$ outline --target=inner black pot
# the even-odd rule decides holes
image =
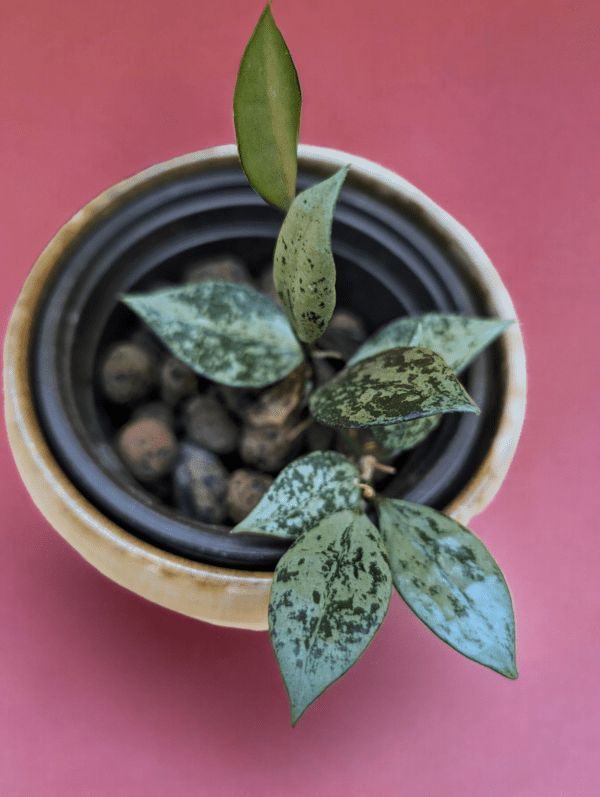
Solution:
[[[190,519],[165,504],[130,476],[112,449],[115,427],[94,386],[94,374],[98,358],[109,343],[127,336],[138,320],[116,297],[125,292],[146,290],[156,280],[176,283],[183,268],[200,257],[227,254],[240,256],[256,276],[271,260],[282,216],[255,195],[238,165],[223,164],[194,173],[189,168],[118,200],[112,208],[91,222],[65,252],[36,323],[32,379],[40,421],[54,455],[77,488],[109,518],[134,535],[162,549],[204,563],[246,570],[273,570],[289,543],[228,535],[228,527],[213,526]],[[338,305],[350,308],[362,317],[369,333],[401,315],[415,315],[431,311],[489,316],[483,295],[468,276],[455,250],[423,220],[412,204],[403,209],[366,194],[353,183],[351,172],[341,193],[333,227],[333,250],[338,272],[337,287]],[[481,415],[451,413],[423,444],[398,458],[396,475],[388,481],[384,494],[442,509],[465,487],[485,457],[499,422],[501,371],[499,346],[490,346],[462,376],[464,384],[481,409]],[[299,191],[331,173],[333,168],[325,164],[321,172],[301,167],[298,179]]]

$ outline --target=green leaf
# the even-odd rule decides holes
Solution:
[[[273,301],[261,293],[246,286],[212,281],[175,287],[148,294],[129,294],[121,297],[123,302],[141,317],[177,357],[200,374],[225,385],[247,387],[262,387],[280,380],[303,361],[303,354],[286,317]]]
[[[332,426],[351,427],[382,425],[445,412],[458,411],[479,412],[477,408],[453,373],[440,356],[428,349],[413,347],[399,347],[384,351],[344,369],[333,379],[317,390],[311,398],[310,407],[312,414],[321,422]]]
[[[362,491],[357,485],[359,474],[357,467],[341,454],[334,452],[315,452],[296,460],[283,469],[254,510],[240,523],[231,530],[235,533],[260,533],[295,539],[327,516],[344,509],[350,509],[359,505],[362,498]]]
[[[280,560],[275,571],[270,595],[269,624],[271,640],[289,696],[293,725],[319,695],[350,668],[364,651],[380,626],[387,612],[391,595],[391,578],[385,550],[376,527],[360,512],[347,510],[332,515],[301,536]]]
[[[440,425],[443,415],[432,415],[391,425],[377,426],[372,427],[373,436],[378,443],[390,452],[399,453],[413,448],[427,438],[432,431]]]
[[[294,201],[284,221],[276,244],[274,260],[274,282],[285,310],[300,340],[311,344],[324,333],[335,308],[335,265],[331,249],[331,230],[334,211],[342,184],[350,167],[347,165],[327,179],[300,193]]]
[[[429,348],[441,356],[457,375],[473,361],[473,359],[501,334],[513,322],[496,319],[470,318],[458,315],[430,313],[419,317],[407,317],[396,320],[381,329],[361,346],[348,363],[353,364],[382,351],[398,346],[416,346]]]
[[[286,43],[273,18],[269,2],[263,11],[245,50],[238,74],[233,101],[234,121],[239,154],[242,166],[251,185],[264,200],[286,212],[295,196],[297,167],[297,152],[301,106],[301,93],[297,73]]]
[[[407,317],[396,320],[380,330],[360,347],[348,363],[353,364],[375,354],[396,346],[416,346],[430,348],[445,359],[456,375],[460,372],[513,322],[494,319],[471,318],[455,315],[429,313],[420,317]],[[397,453],[413,448],[425,439],[433,429],[439,425],[441,418],[430,417],[374,429],[374,435],[377,441],[388,450]]]
[[[389,557],[394,585],[406,603],[435,634],[465,656],[492,669],[509,678],[517,678],[515,650],[515,627],[511,597],[505,580],[498,566],[481,541],[467,529],[434,509],[394,499],[378,499],[376,503],[381,531]]]

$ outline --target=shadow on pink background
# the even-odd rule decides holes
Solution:
[[[274,1],[273,10],[296,61],[304,94],[301,140],[371,158],[409,179],[468,227],[493,260],[513,297],[522,324],[528,357],[529,405],[523,436],[509,476],[492,506],[471,524],[498,560],[511,587],[516,609],[519,680],[513,683],[462,658],[432,635],[394,595],[388,619],[362,660],[290,729],[286,694],[266,634],[223,629],[192,621],[139,599],[92,570],[43,520],[22,487],[2,430],[0,449],[2,551],[0,589],[0,796],[5,797],[213,795],[409,795],[413,797],[593,797],[600,781],[598,531],[598,457],[600,184],[598,136],[599,8],[594,2],[399,2],[350,3],[339,0]],[[9,2],[5,2],[1,29],[0,218],[2,333],[25,275],[48,240],[78,208],[113,183],[160,160],[233,140],[231,100],[239,59],[262,8],[262,1],[230,0],[215,4],[174,0]]]

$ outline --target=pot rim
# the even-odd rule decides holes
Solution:
[[[110,187],[88,203],[61,228],[41,253],[25,282],[9,322],[4,351],[5,415],[9,441],[19,472],[33,500],[52,526],[91,564],[117,583],[156,603],[192,617],[221,625],[260,630],[267,629],[267,608],[272,573],[227,569],[192,561],[152,546],[127,532],[103,515],[75,488],[49,451],[36,415],[28,363],[30,355],[35,312],[55,274],[62,251],[100,214],[132,194],[168,180],[171,174],[239,164],[236,144],[229,144],[183,155],[153,166]],[[515,309],[495,267],[470,233],[443,209],[405,179],[371,161],[329,148],[299,145],[299,158],[304,168],[331,166],[332,171],[350,162],[349,183],[388,203],[413,204],[427,223],[460,258],[468,274],[499,317],[516,319]],[[504,373],[504,393],[498,428],[481,466],[444,512],[465,525],[491,502],[499,489],[515,452],[524,419],[526,378],[523,342],[518,322],[507,328],[501,339]]]

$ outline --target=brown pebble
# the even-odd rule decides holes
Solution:
[[[146,482],[156,480],[170,471],[177,455],[178,443],[171,429],[163,422],[154,418],[145,417],[127,423],[121,430],[118,436],[117,444],[118,450],[124,461],[134,476],[141,481]]]
[[[241,522],[255,508],[274,480],[271,476],[249,469],[240,469],[233,472],[230,479],[227,496],[227,507],[230,518],[236,523]]]
[[[212,453],[194,445],[183,443],[174,469],[173,482],[176,505],[185,513],[202,521],[215,524],[222,523],[227,515],[226,499],[228,487],[229,474],[218,458]]]
[[[259,395],[258,391],[254,388],[233,387],[220,384],[217,388],[218,395],[228,409],[237,417],[241,420],[245,420],[248,413],[256,402]]]
[[[150,353],[140,345],[129,342],[123,342],[115,345],[110,348],[104,358],[100,370],[100,378],[102,390],[105,396],[113,402],[123,404],[143,398],[149,391],[155,381],[155,365],[154,360]]]
[[[224,454],[233,452],[237,445],[239,437],[239,429],[223,405],[212,393],[194,396],[184,405],[184,423],[189,439],[198,445],[215,453]]]
[[[133,421],[145,418],[149,418],[157,420],[165,424],[169,429],[174,430],[174,417],[173,410],[166,403],[157,401],[142,405],[136,408],[132,414],[131,419]]]
[[[258,428],[249,426],[244,429],[240,443],[240,454],[244,463],[263,471],[270,473],[274,473],[280,470],[293,459],[301,447],[303,439],[303,435],[297,437],[291,436],[292,430],[288,424],[284,426],[269,426]]]
[[[161,366],[159,377],[161,398],[165,402],[171,406],[175,406],[180,400],[194,393],[198,387],[198,382],[196,374],[190,367],[174,356],[168,356]]]
[[[198,283],[209,280],[224,281],[239,284],[248,285],[253,287],[253,282],[245,263],[240,259],[234,256],[223,256],[223,257],[204,259],[193,264],[186,269],[183,278],[183,283]]]

